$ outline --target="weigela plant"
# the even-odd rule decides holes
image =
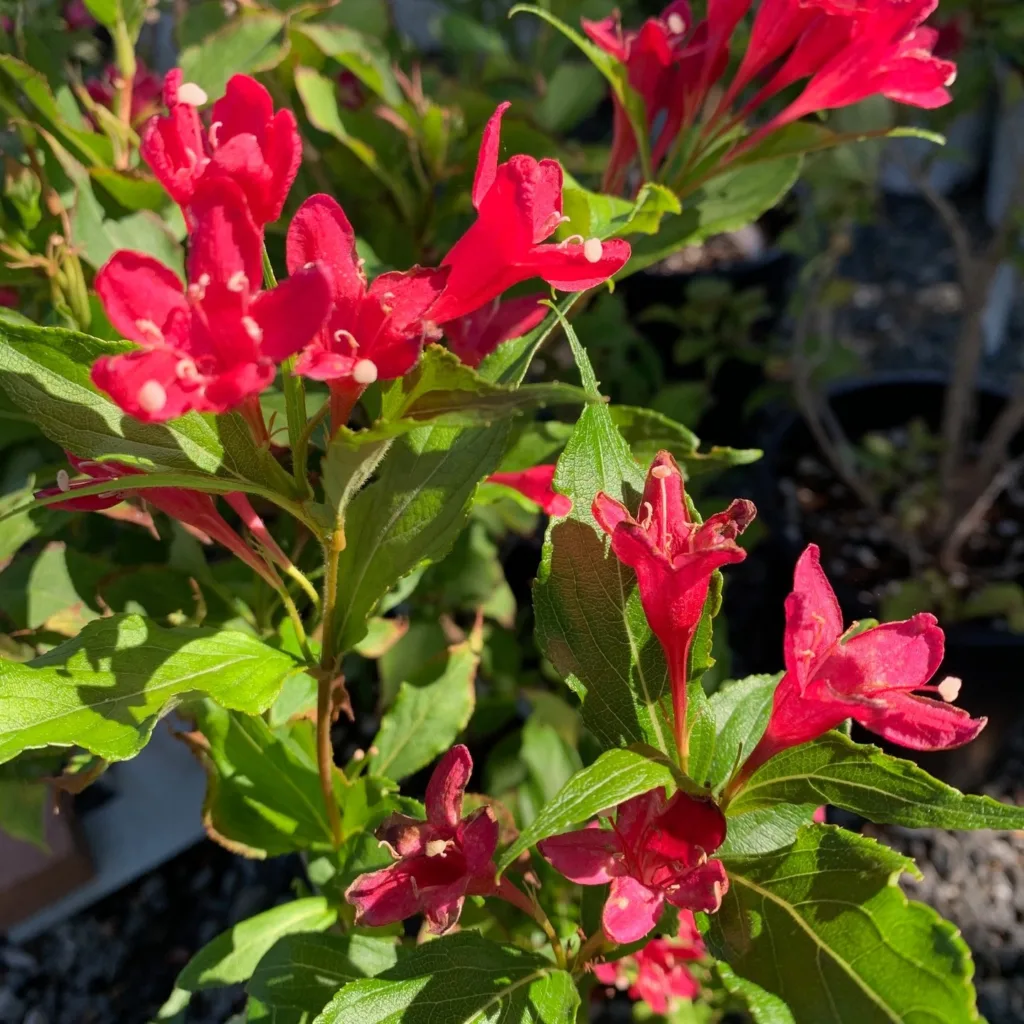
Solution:
[[[0,386],[40,476],[3,501],[3,554],[32,599],[37,578],[85,590],[56,612],[30,610],[6,639],[0,666],[0,781],[23,787],[39,763],[89,779],[139,752],[172,709],[188,723],[182,737],[210,775],[203,820],[211,838],[244,857],[302,856],[298,898],[240,923],[194,955],[157,1019],[183,1019],[192,992],[220,983],[246,983],[246,1019],[345,1024],[406,1021],[560,1024],[599,1018],[610,988],[673,1020],[977,1022],[969,952],[955,929],[897,887],[912,862],[859,832],[827,824],[826,804],[871,821],[909,827],[1022,829],[1024,810],[960,792],[850,733],[850,721],[907,750],[951,750],[975,738],[985,723],[954,706],[961,681],[940,676],[944,634],[933,616],[847,626],[812,546],[797,564],[778,675],[712,682],[715,625],[756,511],[743,497],[704,519],[695,474],[747,459],[750,453],[703,451],[686,427],[657,412],[606,402],[572,318],[598,289],[703,238],[715,223],[754,221],[794,184],[806,152],[848,141],[812,115],[877,94],[921,108],[946,102],[954,67],[933,55],[932,0],[710,0],[702,20],[679,2],[633,31],[614,14],[577,32],[537,10],[582,47],[613,88],[616,122],[603,193],[590,191],[555,158],[517,152],[531,107],[476,93],[463,111],[434,102],[432,71],[393,69],[380,43],[313,10],[236,12],[245,30],[269,24],[288,37],[276,58],[259,56],[267,86],[212,59],[230,22],[202,54],[164,77],[161,110],[135,125],[156,92],[132,50],[142,21],[121,5],[107,12],[117,70],[49,105],[46,80],[17,56],[0,55],[20,155],[11,158],[1,251],[15,281],[0,319]],[[115,571],[106,559],[142,540],[147,553]],[[382,161],[381,132],[398,132],[400,160]],[[156,210],[170,227],[156,242],[141,232]],[[538,572],[524,555],[545,516]],[[85,96],[82,119],[62,121],[75,95]],[[380,195],[346,191],[369,178]],[[52,187],[55,166],[76,188]]]

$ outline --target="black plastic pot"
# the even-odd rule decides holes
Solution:
[[[626,278],[618,285],[629,313],[637,328],[657,351],[662,361],[664,380],[669,382],[703,379],[703,362],[697,362],[680,366],[674,361],[673,350],[680,333],[671,324],[645,323],[640,320],[643,311],[657,305],[680,307],[685,303],[687,291],[695,281],[711,279],[724,280],[737,292],[758,288],[763,289],[769,312],[754,326],[755,340],[766,340],[780,320],[792,292],[797,263],[793,255],[772,247],[760,257],[689,273],[658,273],[646,269]],[[745,407],[751,395],[766,382],[762,366],[731,357],[721,367],[712,386],[712,403],[699,424],[694,425],[698,433],[721,445],[744,446],[751,442],[745,419]]]
[[[782,668],[783,602],[791,588],[796,559],[813,537],[806,536],[787,510],[780,482],[804,455],[820,455],[806,423],[796,414],[781,416],[763,436],[764,459],[752,467],[752,486],[759,517],[770,530],[770,537],[755,548],[745,564],[731,568],[726,610],[739,670],[773,672]],[[1024,687],[1020,676],[1024,658],[1024,638],[995,621],[952,624],[946,631],[946,654],[938,676],[953,675],[965,681],[957,703],[975,716],[989,717],[989,727],[967,748],[949,753],[912,755],[917,762],[956,784],[969,787],[980,784],[1010,731],[1024,719]],[[871,431],[890,429],[920,418],[935,429],[939,426],[947,378],[941,373],[891,373],[841,382],[829,392],[829,404],[850,438],[855,441]],[[1007,397],[990,388],[978,394],[977,431],[981,437],[999,413]],[[875,614],[864,604],[855,588],[832,580],[847,622]],[[1017,447],[1024,451],[1024,438],[1017,438]]]

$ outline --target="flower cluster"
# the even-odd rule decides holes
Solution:
[[[143,421],[163,421],[191,411],[225,412],[243,405],[271,384],[281,362],[297,354],[294,372],[330,384],[335,430],[363,389],[373,381],[401,377],[414,367],[426,342],[449,334],[454,350],[473,366],[502,341],[531,329],[545,315],[535,296],[500,304],[502,292],[535,276],[560,289],[587,289],[612,277],[629,259],[629,243],[595,239],[544,243],[562,221],[562,171],[558,162],[517,155],[499,164],[501,118],[510,104],[502,104],[486,125],[471,195],[478,217],[437,267],[385,273],[368,283],[356,251],[355,234],[342,208],[328,195],[314,195],[299,207],[287,231],[288,280],[263,290],[263,228],[279,218],[301,162],[301,143],[293,113],[275,109],[268,91],[250,77],[235,75],[213,108],[208,128],[198,112],[208,98],[176,68],[167,74],[162,91],[167,114],[150,119],[142,134],[141,154],[169,194],[181,206],[189,232],[188,282],[183,288],[172,271],[144,254],[118,251],[97,275],[96,289],[114,327],[141,349],[96,362],[92,380],[126,411]]]
[[[926,109],[948,104],[956,65],[935,55],[939,32],[922,24],[938,5],[938,0],[762,0],[754,18],[749,42],[733,78],[725,83],[732,35],[751,7],[752,0],[709,0],[706,19],[695,23],[686,0],[674,0],[658,18],[648,19],[638,31],[623,31],[617,13],[599,22],[583,21],[583,28],[594,42],[626,67],[628,82],[644,101],[653,163],[656,170],[683,134],[695,128],[698,139],[711,140],[725,136],[785,89],[803,83],[795,96],[744,141],[730,140],[731,156],[738,155],[780,128],[807,115],[852,104],[875,95]],[[616,102],[613,148],[605,179],[607,189],[620,190],[637,147],[625,110]]]

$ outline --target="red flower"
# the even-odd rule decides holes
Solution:
[[[446,287],[432,314],[438,322],[446,322],[477,310],[519,282],[538,276],[560,290],[580,290],[596,286],[614,275],[628,260],[631,246],[623,240],[601,241],[595,237],[579,243],[567,241],[556,244],[542,244],[562,222],[562,170],[557,161],[518,155],[498,164],[501,117],[511,104],[501,104],[484,129],[471,198],[479,216],[441,262],[450,269]]]
[[[475,311],[444,324],[444,334],[450,348],[463,363],[475,368],[504,341],[523,336],[540,324],[548,312],[546,307],[539,305],[539,301],[545,297],[540,294],[532,294],[499,302],[497,298]]]
[[[17,290],[11,287],[0,287],[0,306],[17,309],[19,304],[19,294]]]
[[[552,463],[518,471],[493,473],[487,478],[487,482],[498,484],[515,489],[528,499],[539,505],[548,516],[561,517],[568,515],[572,507],[571,499],[554,491],[552,484],[556,466]]]
[[[779,751],[813,740],[850,718],[894,743],[921,751],[954,748],[976,738],[987,719],[972,719],[965,711],[943,702],[954,700],[959,690],[959,680],[947,679],[937,685],[927,685],[942,661],[945,636],[932,615],[923,612],[906,621],[886,623],[845,639],[842,617],[835,595],[820,566],[818,547],[810,544],[797,563],[793,591],[786,600],[785,673],[776,690],[771,718],[766,732],[743,769],[743,778]],[[916,695],[913,691],[938,693],[942,702]]]
[[[609,939],[620,944],[635,942],[649,933],[659,921],[666,900],[674,906],[688,910],[717,911],[729,884],[722,861],[707,859],[725,840],[726,819],[716,804],[678,792],[668,801],[661,787],[618,805],[615,823],[607,830],[596,822],[583,829],[546,839],[537,844],[542,854],[560,873],[579,885],[611,885],[602,916],[603,929]]]
[[[745,553],[735,542],[757,513],[751,501],[738,500],[700,525],[693,521],[686,501],[682,476],[672,455],[662,450],[651,465],[637,519],[620,503],[602,492],[594,500],[593,513],[600,527],[611,536],[612,551],[621,561],[635,570],[644,612],[651,627],[664,648],[670,675],[677,744],[684,760],[687,753],[686,710],[689,651],[707,599],[712,574],[726,564],[743,561]]]
[[[41,498],[67,493],[69,498],[50,507],[76,511],[101,511],[117,505],[133,494],[137,494],[154,507],[198,533],[205,542],[217,541],[249,566],[273,587],[280,587],[280,582],[269,565],[251,549],[217,511],[214,501],[208,494],[182,488],[149,488],[136,491],[118,491],[117,482],[128,476],[141,475],[140,471],[116,462],[99,463],[66,454],[73,467],[88,479],[72,483],[63,469],[58,475],[58,487],[38,491],[35,496]],[[224,496],[254,534],[268,534],[265,526],[243,493],[234,492]],[[74,497],[75,489],[90,485],[109,480],[112,490],[99,495]],[[267,550],[279,549],[272,540]],[[285,564],[290,564],[281,552]]]
[[[319,262],[330,274],[335,299],[329,318],[296,362],[296,372],[311,378],[331,382],[351,382],[361,388],[378,379],[393,379],[404,375],[416,364],[425,342],[441,334],[427,314],[440,294],[448,271],[416,267],[405,273],[383,273],[368,286],[356,251],[355,234],[342,208],[328,195],[314,195],[304,202],[291,222],[287,236],[287,264],[290,274],[303,274],[311,262]]]
[[[70,0],[64,5],[63,16],[68,28],[74,31],[94,28],[98,24],[83,0]]]
[[[209,174],[225,176],[236,182],[243,190],[255,222],[261,226],[278,218],[301,161],[301,143],[294,115],[286,109],[274,113],[270,92],[249,76],[235,75],[229,80],[224,96],[213,105],[211,130],[205,133],[196,108],[208,100],[203,90],[191,83],[183,84],[180,68],[169,71],[164,81],[164,100],[169,112],[167,116],[152,118],[142,134],[141,153],[172,198],[184,208],[190,207],[198,183]]]
[[[140,119],[150,114],[157,106],[160,100],[162,91],[162,77],[149,69],[141,60],[137,58],[137,69],[133,82],[131,100],[131,119],[133,124]],[[96,102],[110,109],[114,109],[119,73],[115,65],[108,65],[99,77],[90,80],[85,84],[90,97]]]
[[[390,849],[397,862],[385,869],[359,876],[348,888],[344,898],[356,907],[356,924],[382,927],[422,912],[431,931],[440,934],[457,924],[466,895],[485,895],[497,893],[493,856],[498,840],[498,824],[492,808],[484,806],[464,819],[462,815],[463,796],[472,770],[472,760],[466,746],[458,745],[449,750],[434,770],[426,791],[426,822],[395,812],[377,829],[377,838]]]
[[[659,17],[648,19],[639,31],[623,31],[618,11],[599,22],[581,19],[582,27],[593,42],[625,65],[629,84],[644,100],[648,132],[651,136],[652,165],[658,167],[683,123],[688,79],[703,61],[701,57],[694,61],[694,52],[685,46],[687,34],[692,26],[692,16],[687,0],[674,0]],[[637,144],[626,111],[616,98],[614,106],[613,144],[602,187],[618,193],[624,185],[626,172],[637,152]]]
[[[687,962],[702,959],[707,953],[691,912],[683,909],[679,913],[680,924],[677,936],[653,939],[634,954],[609,963],[598,964],[593,969],[595,977],[603,984],[627,991],[631,999],[646,1002],[654,1013],[664,1015],[669,1013],[679,1000],[693,1000],[700,993],[700,985],[686,966]]]
[[[139,419],[151,422],[171,419],[189,411],[226,412],[267,387],[275,376],[275,365],[307,343],[325,321],[332,300],[328,275],[318,266],[307,267],[271,291],[259,291],[262,278],[260,235],[238,186],[224,179],[212,178],[204,180],[194,193],[190,204],[196,221],[189,252],[189,286],[184,290],[174,272],[146,254],[118,251],[96,275],[96,289],[112,324],[125,337],[142,345],[141,350],[98,360],[91,371],[94,384],[108,392],[121,408]]]

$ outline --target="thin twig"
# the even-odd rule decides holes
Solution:
[[[982,444],[970,482],[965,494],[964,506],[970,505],[983,493],[993,476],[997,473],[1000,463],[1005,460],[1009,444],[1024,424],[1024,377],[1019,377],[1012,395],[990,428]]]

